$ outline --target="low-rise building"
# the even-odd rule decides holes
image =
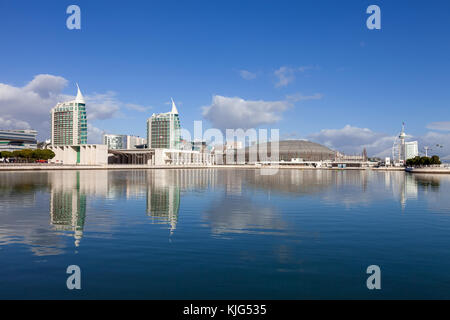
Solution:
[[[37,142],[36,137],[38,132],[34,130],[0,130],[0,151],[9,151],[11,152],[16,150],[29,149],[37,149]]]
[[[106,145],[92,144],[87,144],[85,145],[73,145],[59,146],[53,145],[48,148],[56,154],[54,158],[49,161],[52,163],[70,165],[106,165],[108,162],[108,150]]]

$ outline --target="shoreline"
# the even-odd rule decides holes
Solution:
[[[425,174],[423,173],[430,174],[450,174],[450,168],[444,169],[446,168],[406,168],[405,171],[409,173],[416,174],[420,174],[418,173]]]
[[[262,169],[287,169],[310,170],[328,170],[339,171],[356,170],[360,171],[364,170],[383,171],[405,171],[405,168],[398,167],[378,168],[361,167],[333,168],[320,168],[291,165],[281,166],[266,166],[244,165],[212,165],[208,166],[202,165],[178,165],[162,166],[140,165],[131,165],[127,164],[115,165],[64,165],[34,164],[28,165],[0,165],[0,171],[42,171],[65,170],[137,170],[160,169],[224,169],[222,168],[231,169],[251,169],[255,170]]]

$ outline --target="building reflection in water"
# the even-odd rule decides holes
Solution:
[[[146,176],[147,196],[147,214],[151,219],[152,223],[161,224],[168,223],[171,236],[175,230],[178,220],[180,205],[181,193],[194,190],[200,192],[209,188],[213,189],[216,184],[216,170],[212,169],[195,169],[191,170],[175,169],[169,170],[150,170],[141,172]]]
[[[308,170],[281,170],[274,176],[262,176],[259,170],[211,169],[181,169],[153,170],[87,171],[63,171],[26,173],[14,172],[0,172],[0,246],[15,243],[27,244],[36,255],[61,254],[67,245],[61,238],[61,233],[73,237],[75,246],[81,245],[86,223],[98,231],[109,230],[114,223],[115,215],[104,209],[106,205],[113,207],[120,201],[145,199],[147,208],[142,211],[143,217],[148,216],[151,223],[165,224],[172,235],[178,226],[183,197],[203,193],[202,200],[204,207],[202,217],[215,235],[230,233],[274,233],[285,232],[287,224],[283,219],[282,208],[270,198],[279,195],[297,198],[314,194],[320,203],[344,205],[351,208],[357,205],[366,205],[376,202],[396,199],[404,209],[410,201],[425,201],[435,212],[450,212],[450,197],[443,196],[442,190],[450,190],[450,176],[442,175],[408,174],[401,172]],[[95,199],[99,200],[100,210],[90,213],[90,204]],[[49,204],[50,220],[47,214],[29,214],[45,208]],[[277,201],[291,201],[287,198]],[[88,222],[89,213],[93,215]]]
[[[87,196],[94,197],[94,196],[105,197],[107,193],[108,172],[105,169],[100,171],[58,171],[49,173],[48,179],[51,186],[50,195],[50,223],[53,228],[58,231],[69,231],[73,232],[74,242],[75,246],[78,247],[83,236],[83,232],[87,211]]]
[[[166,170],[160,170],[158,171],[151,171],[147,172],[147,215],[151,217],[153,223],[168,223],[170,226],[170,233],[172,234],[176,228],[180,205],[180,187],[176,180],[174,181],[173,172]]]
[[[79,246],[82,237],[86,214],[86,194],[80,190],[80,176],[81,172],[62,172],[62,174],[56,174],[52,176],[52,185],[50,197],[50,224],[57,230],[70,231],[74,231],[75,246]]]

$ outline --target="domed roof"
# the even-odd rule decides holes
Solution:
[[[320,144],[305,140],[286,140],[284,141],[280,141],[279,143],[280,153],[287,152],[303,151],[314,152],[318,152],[329,153],[334,154],[334,151]]]
[[[293,158],[302,158],[305,160],[329,160],[334,159],[335,152],[327,147],[310,141],[304,140],[283,140],[278,142],[279,146],[279,154],[280,160],[284,160],[289,161]],[[258,145],[258,148],[262,147],[266,147],[269,153],[271,149],[271,141],[266,143],[262,143]],[[254,147],[247,147],[245,152],[253,152]]]
[[[334,151],[320,144],[305,140],[283,140],[279,142],[279,153],[288,152],[295,152],[304,151],[315,152],[334,153]],[[270,148],[271,146],[271,142],[266,143],[262,143],[257,146],[263,146],[267,144],[267,147]]]

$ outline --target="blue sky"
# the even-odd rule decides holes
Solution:
[[[177,103],[183,127],[192,130],[194,120],[205,120],[205,127],[220,124],[232,127],[248,120],[254,126],[280,129],[281,138],[307,138],[347,152],[355,152],[364,146],[377,155],[387,148],[389,138],[399,132],[402,121],[406,122],[408,133],[425,144],[444,144],[443,156],[450,155],[450,40],[450,3],[446,1],[205,1],[22,1],[0,0],[0,33],[1,37],[0,72],[0,109],[4,126],[24,121],[40,131],[40,137],[44,137],[52,99],[40,100],[42,117],[27,118],[32,105],[14,100],[15,89],[25,88],[37,75],[53,75],[61,81],[44,79],[48,90],[56,97],[75,94],[75,82],[79,83],[84,94],[92,100],[90,126],[105,132],[146,135],[145,120],[154,112],[165,112],[169,110],[167,103],[172,96]],[[66,25],[66,7],[76,3],[81,9],[81,30],[67,30]],[[381,9],[381,30],[369,30],[366,26],[366,7],[376,3]],[[258,104],[251,101],[258,101],[268,116],[279,121],[254,118]],[[244,112],[239,118],[223,116],[229,105]],[[214,96],[223,97],[224,105],[214,104]],[[218,112],[205,113],[203,107],[209,107]],[[108,104],[113,105],[113,112],[105,110]],[[281,107],[270,102],[284,103]]]

